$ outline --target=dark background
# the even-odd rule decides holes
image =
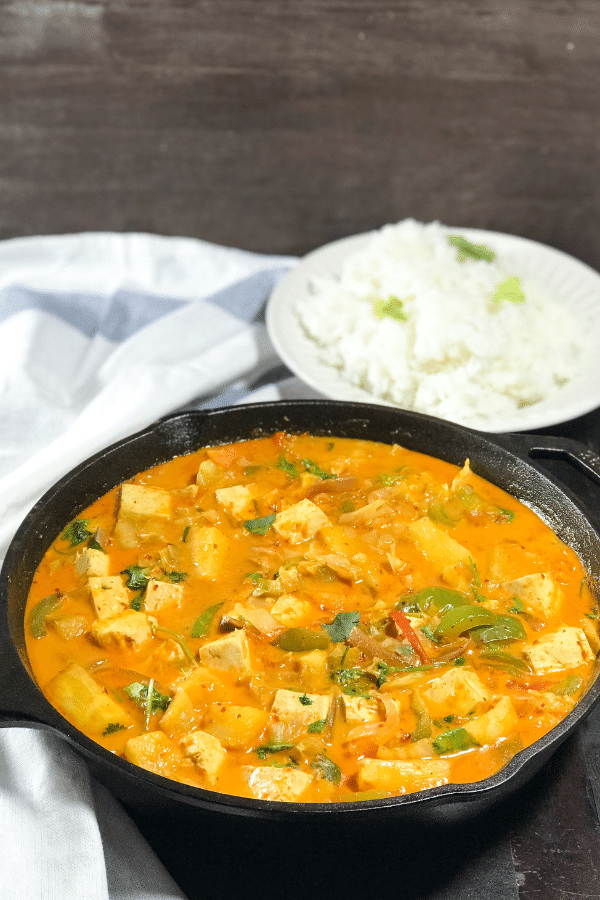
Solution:
[[[542,1],[374,0],[140,0],[43,3],[38,0],[0,1],[0,238],[86,231],[137,231],[186,236],[267,253],[302,254],[322,243],[408,217],[513,233],[551,244],[600,269],[599,153],[600,149],[600,3],[583,0]],[[191,900],[264,897],[435,900],[551,900],[600,897],[600,715],[598,710],[517,798],[465,825],[418,833],[392,825],[364,832],[319,834],[263,830],[246,822],[200,821],[192,828],[137,814],[138,825]],[[591,415],[566,432],[596,448],[600,445],[600,419]],[[561,473],[594,511],[600,509],[600,491],[575,474]]]
[[[599,149],[600,4],[591,0],[567,0],[543,2],[487,0],[368,0],[134,0],[48,3],[14,0],[0,3],[0,237],[84,231],[139,231],[188,236],[258,251],[299,255],[325,242],[407,217],[509,232],[543,241],[600,268]]]

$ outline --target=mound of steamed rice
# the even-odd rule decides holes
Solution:
[[[498,253],[492,262],[469,258],[460,260],[457,248],[448,241],[448,234],[460,233],[460,229],[447,229],[436,222],[427,224],[406,220],[373,233],[367,246],[346,258],[337,277],[314,279],[311,294],[296,305],[296,313],[308,337],[317,344],[322,362],[337,369],[343,379],[382,400],[472,427],[492,418],[509,415],[523,407],[541,402],[574,376],[583,340],[565,306],[545,295],[528,279],[504,266]],[[493,301],[497,287],[515,275],[525,296],[524,302]],[[405,321],[375,313],[391,296],[402,300]]]

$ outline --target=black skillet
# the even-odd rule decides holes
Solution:
[[[166,417],[147,429],[117,443],[79,465],[49,490],[28,514],[11,543],[0,574],[0,725],[42,728],[62,735],[86,760],[93,774],[126,804],[141,811],[170,813],[219,812],[268,820],[345,822],[392,816],[407,821],[436,822],[470,815],[506,798],[529,780],[589,713],[600,697],[600,661],[596,663],[593,682],[573,712],[546,736],[518,754],[501,772],[480,782],[445,786],[397,798],[333,804],[286,803],[234,797],[178,784],[137,767],[103,749],[72,726],[48,703],[36,684],[26,655],[24,632],[24,608],[31,580],[44,552],[69,521],[101,495],[138,472],[199,447],[266,435],[279,430],[366,439],[394,443],[462,465],[468,456],[475,472],[506,490],[535,510],[578,555],[595,580],[600,578],[600,533],[573,494],[535,463],[538,458],[560,458],[570,462],[600,482],[600,459],[577,442],[566,439],[525,435],[488,435],[426,416],[378,405],[315,400],[252,404],[203,412],[188,412]]]

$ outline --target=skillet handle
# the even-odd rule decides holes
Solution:
[[[525,434],[513,434],[505,437],[509,438],[509,443],[514,443],[532,459],[553,459],[567,461],[573,465],[600,486],[600,457],[593,451],[574,439],[552,436]]]

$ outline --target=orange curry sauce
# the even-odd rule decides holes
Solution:
[[[268,438],[205,449],[141,473],[85,509],[48,550],[33,580],[26,612],[28,653],[42,691],[67,719],[96,742],[136,764],[171,779],[224,793],[284,801],[324,802],[398,795],[446,783],[478,781],[501,769],[521,748],[530,745],[565,717],[584,690],[599,646],[596,602],[578,557],[527,507],[470,471],[396,446],[357,440],[278,434]]]

